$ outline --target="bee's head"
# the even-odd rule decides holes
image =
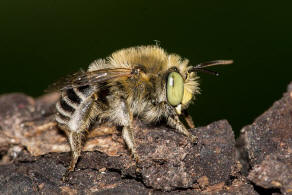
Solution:
[[[217,61],[212,61],[199,64],[195,66],[189,66],[183,74],[185,74],[185,77],[181,75],[181,74],[176,67],[171,67],[168,71],[166,82],[166,97],[169,104],[175,107],[178,114],[181,114],[181,108],[185,109],[193,98],[194,94],[199,92],[198,84],[197,79],[196,72],[205,72],[213,74],[217,76],[219,76],[220,75],[216,72],[210,70],[204,69],[207,67],[218,65],[226,64],[230,64],[234,62],[231,60],[215,60]]]

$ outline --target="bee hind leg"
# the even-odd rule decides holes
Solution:
[[[81,153],[82,147],[82,133],[78,132],[71,132],[69,136],[69,141],[71,146],[72,152],[72,159],[70,165],[68,169],[69,171],[73,171],[77,162],[78,159]]]
[[[63,177],[63,181],[67,181],[68,179],[69,173],[72,171],[74,171],[75,167],[81,153],[82,147],[82,142],[83,134],[80,132],[67,132],[67,136],[70,144],[72,155],[70,164],[64,176]]]

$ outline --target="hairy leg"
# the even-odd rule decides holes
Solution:
[[[85,133],[88,132],[89,125],[90,125],[92,121],[97,115],[97,104],[95,103],[93,98],[89,98],[82,103],[84,104],[81,104],[79,109],[74,112],[69,121],[69,122],[64,125],[61,125],[60,128],[64,130],[67,136],[70,146],[72,154],[70,165],[67,170],[63,178],[63,180],[67,180],[69,172],[74,171],[75,167],[82,150],[83,142],[83,138],[85,137]]]
[[[185,120],[190,128],[195,128],[194,121],[193,123],[192,117],[188,112],[187,110],[184,110],[183,113],[182,113]]]
[[[68,139],[70,144],[72,155],[72,157],[69,168],[68,167],[68,172],[73,171],[77,162],[78,159],[81,153],[82,147],[82,137],[83,137],[82,133],[78,132],[72,132],[68,133]]]
[[[189,138],[192,142],[196,143],[198,138],[195,136],[191,134],[191,133],[183,124],[179,119],[178,115],[174,115],[176,116],[170,116],[167,118],[167,122],[169,126],[173,128],[177,131],[183,134]]]
[[[122,132],[122,136],[124,141],[129,149],[135,160],[138,160],[138,156],[136,152],[135,145],[134,131],[133,124],[133,114],[126,99],[123,96],[113,95],[112,104],[111,103],[110,108],[107,113],[103,113],[103,118],[108,118],[110,122],[119,126],[123,126]]]
[[[133,128],[132,128],[129,126],[124,126],[122,132],[122,134],[123,138],[131,152],[131,153],[136,161],[140,160],[138,158],[138,157],[135,146],[135,142]]]
[[[138,157],[136,150],[135,140],[134,136],[133,123],[133,115],[127,103],[125,101],[125,104],[127,108],[124,114],[128,120],[128,125],[124,126],[122,132],[122,136],[127,145],[130,150],[132,155],[137,162],[139,160]]]
[[[170,127],[174,128],[177,132],[181,133],[188,137],[193,143],[196,143],[198,138],[196,136],[192,135],[190,131],[186,128],[182,122],[180,121],[179,116],[176,112],[174,108],[170,106],[165,102],[161,102],[160,105],[164,111],[165,109],[166,111],[164,114],[165,118],[167,119],[167,123]]]
[[[83,134],[79,132],[74,132],[66,131],[67,136],[69,141],[70,146],[72,155],[70,164],[63,177],[63,181],[67,181],[68,179],[69,173],[72,171],[74,171],[75,167],[81,153],[82,147],[82,142]]]

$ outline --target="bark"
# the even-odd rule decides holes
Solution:
[[[227,194],[246,194],[277,193],[288,194],[292,188],[292,156],[292,84],[288,92],[267,111],[256,119],[254,123],[242,129],[240,138],[236,141],[231,127],[226,120],[216,121],[204,127],[192,129],[192,133],[198,137],[198,144],[193,144],[184,136],[163,125],[144,125],[139,120],[135,121],[135,137],[139,159],[138,163],[132,159],[122,139],[120,130],[108,124],[101,126],[94,126],[87,136],[87,140],[75,171],[70,173],[68,182],[63,182],[62,178],[70,161],[70,150],[64,133],[58,129],[54,121],[55,103],[58,98],[58,94],[48,94],[36,99],[27,96],[23,94],[9,94],[0,96],[0,194],[92,194],[117,194]]]

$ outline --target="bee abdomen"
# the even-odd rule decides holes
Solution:
[[[82,100],[84,100],[88,98],[92,93],[93,90],[92,87],[91,87],[87,85],[88,86],[77,87],[79,88],[73,88],[73,90],[76,95],[77,96]]]
[[[68,123],[71,117],[75,111],[77,107],[74,108],[71,103],[67,97],[62,95],[62,96],[59,101],[58,101],[56,105],[57,113],[56,118],[57,122],[58,122],[64,125],[64,124]]]
[[[66,91],[63,91],[60,99],[57,103],[56,106],[57,112],[56,116],[56,120],[59,124],[68,126],[71,130],[71,126],[74,126],[74,130],[78,128],[78,125],[74,124],[79,122],[74,120],[78,119],[76,120],[81,120],[84,114],[82,113],[86,113],[87,108],[90,103],[89,98],[87,97],[91,96],[91,95],[93,91],[92,87],[88,86],[83,87],[67,89]]]
[[[64,97],[66,97],[69,104],[78,105],[81,103],[81,98],[78,96],[74,90],[75,89],[70,88],[72,89],[68,89],[66,92],[66,96]]]

